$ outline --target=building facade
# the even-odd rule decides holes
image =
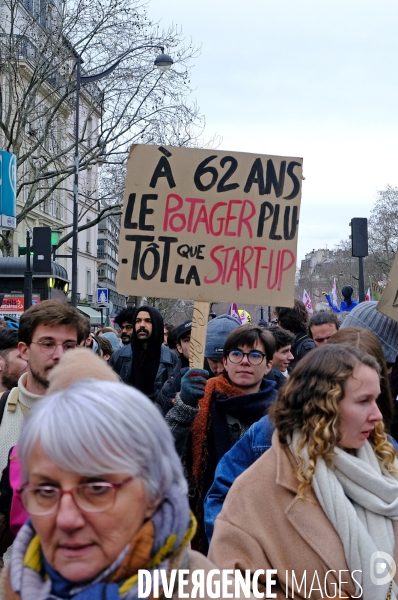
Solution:
[[[109,292],[109,298],[111,303],[109,316],[112,318],[118,314],[122,309],[126,307],[126,297],[117,292],[116,283],[116,275],[118,267],[118,252],[120,232],[120,216],[110,215],[101,220],[98,226],[97,255],[98,261],[98,287],[108,288]]]
[[[18,226],[9,237],[10,245],[2,253],[17,256],[19,247],[26,245],[26,233],[38,225],[62,230],[61,238],[71,232],[73,216],[73,182],[75,131],[75,67],[77,56],[67,39],[62,34],[62,3],[31,0],[5,2],[0,0],[0,92],[2,96],[1,110],[0,147],[17,155],[17,215],[24,215]],[[90,158],[90,153],[97,140],[102,108],[94,87],[80,90],[80,111],[79,152],[82,170],[79,174],[79,225],[87,225],[99,216],[97,191],[98,161]],[[78,293],[82,303],[92,302],[97,286],[97,225],[78,233]],[[72,255],[72,237],[57,250],[57,254]],[[71,258],[56,258],[57,262],[66,270],[71,280]],[[14,121],[15,134],[6,126]]]
[[[319,303],[325,302],[323,292],[331,293],[333,279],[338,277],[338,271],[335,263],[333,250],[325,249],[314,250],[305,255],[305,259],[301,261],[300,270],[298,280],[298,290],[296,290],[296,297],[301,300],[305,289],[310,296],[314,308]]]

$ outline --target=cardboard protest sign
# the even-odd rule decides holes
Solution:
[[[132,147],[128,161],[119,252],[119,267],[117,277],[118,293],[206,301],[221,301],[288,306],[293,306],[294,283],[302,175],[302,159],[294,158],[212,150],[137,145]]]
[[[383,292],[382,296],[377,305],[377,310],[398,322],[398,253],[397,253],[394,260],[389,276],[387,285]]]

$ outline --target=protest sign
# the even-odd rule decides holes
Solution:
[[[384,290],[382,296],[377,305],[377,310],[398,322],[398,253],[397,253],[390,271],[387,285]]]
[[[302,159],[212,150],[137,145],[132,147],[128,161],[119,252],[119,267],[117,277],[118,292],[125,295],[138,295],[206,301],[228,301],[285,306],[293,306],[294,283],[302,175]]]
[[[382,299],[381,298],[385,288],[385,286],[380,285],[380,283],[375,281],[372,277],[369,277],[371,290],[371,296],[372,300],[378,301]]]

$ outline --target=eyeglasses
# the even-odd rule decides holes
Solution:
[[[255,350],[249,351],[251,352],[246,353],[238,349],[236,349],[229,352],[228,355],[230,362],[237,364],[241,363],[245,355],[249,363],[249,364],[253,366],[257,366],[261,364],[266,356],[265,354],[260,351]]]
[[[78,346],[78,341],[69,341],[62,344],[56,344],[52,342],[42,341],[37,342],[30,342],[33,344],[38,344],[41,350],[45,355],[50,356],[54,354],[58,346],[62,346],[64,352],[69,350],[74,349]]]
[[[125,484],[133,479],[133,477],[128,477],[122,481],[114,483],[106,482],[97,482],[80,484],[70,490],[62,490],[61,488],[49,485],[37,486],[26,485],[17,490],[25,509],[30,515],[37,516],[46,516],[55,513],[59,508],[60,502],[63,495],[70,494],[76,506],[84,512],[91,513],[97,513],[104,512],[110,509],[114,506],[117,491]]]

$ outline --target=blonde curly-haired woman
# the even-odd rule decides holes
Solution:
[[[209,555],[222,568],[260,570],[275,569],[277,583],[271,590],[279,598],[362,598],[366,600],[396,599],[398,578],[393,579],[398,555],[396,541],[398,534],[398,464],[393,446],[387,440],[378,403],[380,392],[380,368],[375,359],[359,349],[336,344],[319,348],[300,361],[273,408],[272,417],[276,426],[271,448],[236,480],[227,496],[223,509],[216,522]],[[259,578],[259,591],[265,591],[266,573]]]

